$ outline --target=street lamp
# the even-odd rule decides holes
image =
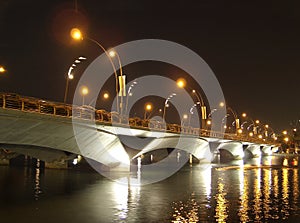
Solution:
[[[181,121],[181,126],[184,126],[184,120],[188,119],[188,115],[187,114],[183,114]]]
[[[73,70],[76,66],[76,64],[78,64],[82,62],[84,60],[86,60],[86,58],[81,56],[79,57],[78,57],[70,67],[68,71],[66,79],[66,83],[64,97],[64,103],[66,103],[68,91],[69,85],[69,80],[73,80],[74,78],[74,76],[72,72]]]
[[[6,71],[6,69],[2,66],[0,66],[0,73],[5,73]]]
[[[126,94],[124,90],[126,86],[124,81],[125,79],[122,74],[122,68],[119,56],[118,55],[115,51],[111,51],[109,52],[97,41],[91,38],[86,36],[84,38],[81,32],[78,28],[73,28],[70,33],[71,37],[75,40],[81,40],[86,39],[94,43],[105,53],[109,60],[112,66],[115,77],[116,98],[117,102],[117,112],[121,111],[120,110],[119,107],[118,94],[119,96],[118,85],[120,88],[120,92],[122,95]],[[116,55],[117,55],[120,67],[119,66],[121,78],[119,79],[120,83],[118,83],[118,77],[115,66],[112,60],[112,58]],[[122,82],[120,81],[121,79],[122,81]]]
[[[120,113],[123,114],[123,97],[126,96],[126,77],[127,76],[123,75],[123,71],[120,57],[118,53],[115,50],[111,49],[109,51],[109,56],[112,58],[116,57],[117,58],[120,72],[119,81],[119,96],[121,97],[120,108]]]
[[[203,130],[206,122],[207,116],[206,111],[206,107],[204,103],[204,101],[201,95],[194,89],[192,89],[186,85],[186,82],[184,78],[179,78],[176,83],[179,88],[189,88],[187,89],[191,90],[192,94],[196,96],[197,102],[196,104],[199,104],[201,108],[201,127]]]
[[[103,98],[106,99],[110,98],[109,97],[109,94],[107,92],[103,94]]]
[[[169,95],[169,96],[165,101],[164,105],[163,114],[162,118],[164,123],[165,123],[166,108],[169,107],[169,103],[168,105],[169,100],[171,100],[175,95],[176,97],[176,93],[173,93]]]
[[[150,103],[146,103],[145,105],[144,120],[146,120],[147,116],[147,112],[148,112],[152,111],[153,107],[154,106]]]
[[[129,87],[127,93],[126,98],[125,113],[127,114],[128,107],[129,97],[132,96],[132,92],[131,91],[133,88],[137,83],[135,80]]]
[[[89,90],[86,86],[82,86],[81,90],[82,100],[82,105],[84,105],[85,101],[84,102],[85,97],[89,92]]]

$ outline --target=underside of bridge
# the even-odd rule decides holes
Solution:
[[[244,156],[243,145],[241,142],[231,141],[227,141],[229,142],[224,142],[219,145],[218,148],[220,155],[220,161],[225,162],[232,160],[244,159],[243,158]]]
[[[129,158],[118,137],[112,134],[99,131],[94,123],[80,120],[74,124],[78,127],[74,131],[72,124],[72,119],[67,117],[54,117],[50,115],[38,114],[34,113],[1,109],[0,116],[0,142],[1,148],[21,154],[28,155],[45,161],[61,163],[71,158],[70,154],[77,154],[94,161],[93,166],[98,162],[105,165],[109,171],[129,171],[130,163]]]
[[[210,151],[209,142],[201,138],[190,137],[184,136],[180,136],[182,137],[172,137],[158,138],[154,139],[147,145],[137,154],[132,158],[134,159],[148,153],[160,150],[162,155],[160,156],[165,156],[166,154],[161,151],[163,149],[167,149],[164,151],[170,150],[168,151],[172,151],[172,149],[178,149],[186,152],[189,154],[191,154],[196,158],[201,161],[206,162],[210,162],[212,159],[212,155]],[[160,158],[156,158],[159,159],[160,161]]]
[[[244,149],[245,157],[246,158],[253,158],[260,157],[261,155],[261,145],[255,144],[249,144],[251,145],[247,145],[245,151]]]

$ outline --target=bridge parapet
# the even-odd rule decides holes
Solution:
[[[199,137],[203,137],[222,138],[235,141],[244,141],[261,144],[276,144],[273,140],[259,139],[242,134],[234,134],[217,132],[205,129],[196,128],[189,126],[181,126],[177,124],[167,123],[161,122],[156,120],[142,119],[138,117],[130,117],[122,116],[118,113],[114,111],[109,112],[102,109],[98,110],[90,106],[80,106],[48,101],[35,98],[22,96],[12,93],[0,93],[0,106],[4,109],[10,109],[43,114],[48,115],[79,119],[90,120],[100,124],[120,126],[130,128],[134,128],[152,131],[159,131],[173,133],[184,134]]]

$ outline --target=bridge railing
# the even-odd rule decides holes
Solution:
[[[166,132],[173,133],[182,133],[188,135],[195,136],[208,137],[223,138],[231,140],[246,141],[257,143],[268,143],[266,141],[242,134],[235,134],[216,132],[209,130],[191,127],[192,126],[181,126],[177,124],[167,123],[156,120],[145,120],[138,117],[133,117],[129,118],[125,116],[122,116],[116,112],[109,112],[105,110],[98,110],[90,106],[78,106],[42,100],[40,99],[29,97],[24,97],[16,94],[8,93],[0,93],[0,106],[4,109],[11,109],[44,114],[46,115],[61,116],[65,117],[96,121],[97,122],[122,126],[126,127]],[[275,143],[271,141],[269,143]]]

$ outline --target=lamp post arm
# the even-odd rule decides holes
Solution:
[[[94,43],[102,49],[108,58],[112,66],[115,77],[116,93],[117,112],[119,112],[119,108],[118,95],[118,85],[119,87],[118,81],[118,77],[115,66],[109,54],[105,48],[97,41],[89,37],[84,37]]]

